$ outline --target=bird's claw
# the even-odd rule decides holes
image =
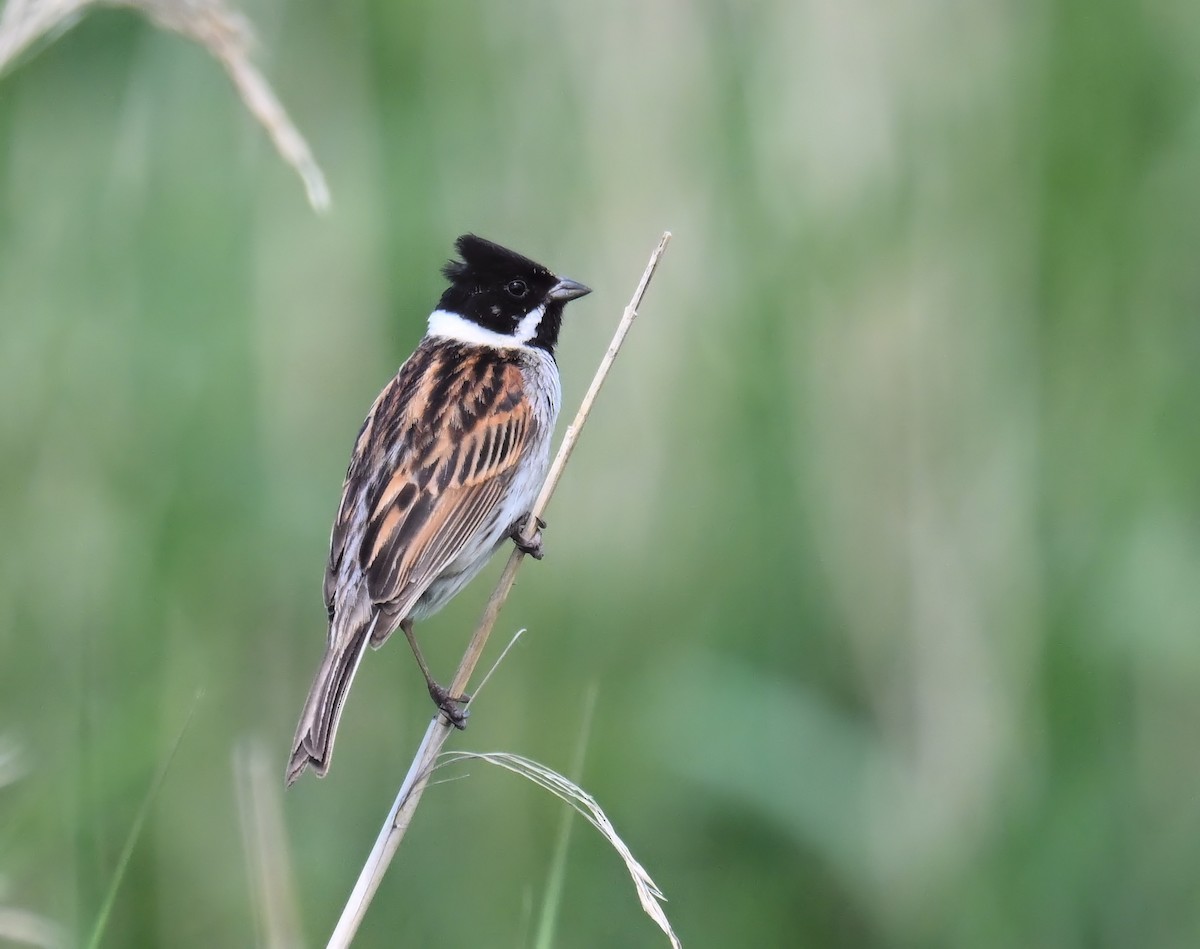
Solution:
[[[466,693],[456,696],[452,696],[448,689],[436,683],[429,683],[429,694],[434,702],[450,723],[459,730],[465,730],[470,710],[459,707],[468,704],[472,696]]]
[[[522,516],[510,527],[509,536],[519,551],[538,560],[544,559],[544,551],[542,531],[547,525],[541,517],[536,518],[537,527],[531,537],[525,537],[524,528],[529,516]]]

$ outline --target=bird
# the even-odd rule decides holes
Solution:
[[[300,717],[285,776],[289,787],[310,767],[319,778],[327,773],[345,700],[367,646],[380,647],[398,627],[405,633],[434,702],[453,725],[464,728],[466,696],[454,696],[435,681],[414,637],[413,624],[437,612],[480,572],[495,551],[510,537],[521,551],[542,559],[541,520],[529,537],[523,530],[548,468],[550,441],[563,397],[555,353],[566,303],[592,292],[580,282],[558,276],[534,260],[471,233],[455,241],[457,256],[441,269],[448,282],[418,346],[376,398],[356,438],[332,529],[323,590],[328,622],[325,650]]]

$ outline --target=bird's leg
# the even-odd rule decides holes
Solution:
[[[449,691],[434,680],[413,633],[413,621],[408,618],[401,621],[400,626],[404,632],[426,682],[430,696],[441,712],[445,714],[450,723],[460,730],[464,730],[469,712],[459,707],[470,702],[470,696],[466,694],[452,696]]]
[[[518,518],[510,527],[508,535],[513,541],[516,547],[524,553],[538,560],[542,559],[544,555],[543,541],[541,531],[547,526],[545,521],[540,517],[536,519],[537,526],[532,537],[526,537],[522,531],[530,515],[526,514]]]

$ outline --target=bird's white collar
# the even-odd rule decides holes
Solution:
[[[440,309],[433,311],[428,320],[428,335],[441,337],[468,344],[485,345],[501,348],[530,348],[528,344],[537,334],[539,325],[545,311],[544,306],[539,306],[523,318],[512,335],[502,334],[486,328],[456,313]]]

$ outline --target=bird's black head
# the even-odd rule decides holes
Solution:
[[[519,254],[470,233],[457,238],[456,247],[461,259],[448,262],[442,270],[450,284],[440,299],[439,310],[462,318],[513,343],[541,347],[552,354],[557,341],[565,303],[591,292],[588,288],[574,281],[560,278],[543,266]]]

